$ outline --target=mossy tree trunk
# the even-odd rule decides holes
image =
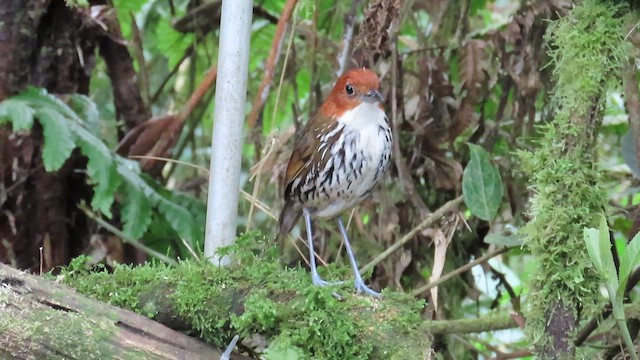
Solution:
[[[541,267],[534,278],[527,320],[528,332],[540,358],[573,358],[575,354],[574,340],[581,310],[592,309],[597,304],[599,280],[593,269],[583,238],[583,229],[588,226],[595,227],[598,217],[606,207],[607,201],[606,193],[600,185],[600,174],[596,160],[597,138],[607,86],[619,79],[618,75],[626,58],[623,24],[618,13],[621,9],[606,2],[588,0],[576,6],[568,16],[551,23],[548,36],[555,69],[555,85],[553,102],[558,105],[554,120],[543,128],[543,135],[538,148],[533,152],[522,152],[523,169],[529,174],[536,193],[531,201],[530,213],[532,220],[524,229],[527,242]]]

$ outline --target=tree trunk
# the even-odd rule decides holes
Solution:
[[[85,297],[62,285],[54,283],[40,277],[24,273],[0,263],[0,358],[25,359],[29,358],[66,359],[220,359],[221,351],[133,312],[114,307]],[[231,359],[246,359],[237,355]]]
[[[99,46],[112,78],[116,110],[126,125],[134,126],[150,116],[150,111],[144,103],[135,83],[135,76],[127,48],[119,40],[120,31],[113,12],[105,11],[103,18],[93,19],[88,8],[67,7],[64,0],[2,0],[0,4],[0,101],[31,85],[45,88],[52,94],[88,93],[90,77],[96,60],[96,50]],[[43,140],[40,127],[35,125],[32,132],[14,133],[7,127],[0,127],[0,261],[24,269],[45,271],[65,263],[85,250],[94,228],[77,206],[80,201],[90,199],[92,191],[85,178],[86,161],[78,153],[74,153],[61,169],[53,173],[46,173],[41,161]],[[95,25],[99,21],[109,23],[108,30]]]

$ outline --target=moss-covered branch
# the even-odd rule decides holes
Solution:
[[[592,268],[583,240],[583,227],[594,226],[595,221],[606,205],[606,193],[600,185],[600,175],[595,158],[596,137],[601,120],[604,95],[611,81],[617,81],[619,72],[626,58],[622,20],[616,14],[619,8],[610,3],[588,0],[576,6],[568,16],[551,23],[548,38],[553,47],[550,53],[553,60],[556,84],[552,101],[557,105],[555,119],[542,128],[543,135],[535,152],[522,153],[523,168],[530,176],[535,193],[531,203],[530,213],[532,220],[523,230],[529,247],[541,265],[534,279],[527,319],[528,332],[541,358],[572,358],[575,353],[574,341],[579,309],[592,310],[599,300],[598,279]]]
[[[301,358],[328,359],[401,359],[424,358],[430,350],[430,336],[423,326],[420,312],[424,303],[404,294],[384,292],[383,299],[355,295],[350,283],[340,287],[323,288],[312,286],[308,273],[303,269],[283,269],[276,257],[277,249],[254,244],[260,240],[253,235],[237,239],[236,265],[224,268],[215,267],[206,261],[198,262],[185,261],[174,267],[159,264],[134,267],[118,266],[112,273],[105,270],[96,272],[85,269],[81,259],[74,262],[64,273],[64,281],[82,293],[124,308],[133,310],[173,327],[186,330],[219,347],[225,347],[233,335],[240,334],[242,348],[247,351],[263,350],[255,342],[256,336],[266,348],[266,359],[275,359],[284,352],[298,353]],[[349,272],[338,273],[330,268],[328,278],[349,278]]]

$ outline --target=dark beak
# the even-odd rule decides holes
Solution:
[[[375,103],[380,102],[380,103],[384,102],[384,99],[380,92],[376,90],[371,90],[365,94],[361,95],[361,97],[362,101],[370,103]]]

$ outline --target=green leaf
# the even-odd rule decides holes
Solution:
[[[604,277],[604,270],[603,265],[602,258],[600,254],[599,237],[599,231],[594,228],[583,228],[583,236],[586,246],[589,255],[595,268],[597,273]]]
[[[130,196],[132,191],[142,192],[152,206],[156,206],[158,210],[177,233],[191,243],[195,243],[203,227],[197,225],[196,218],[186,207],[174,201],[172,192],[158,185],[149,178],[140,172],[138,163],[130,160],[118,157],[117,162],[118,173],[123,177],[125,182],[134,187],[128,191]],[[146,218],[132,219],[138,221],[151,221]],[[146,213],[141,214],[146,216]]]
[[[606,218],[601,213],[599,223],[599,248],[601,260],[602,261],[603,273],[605,280],[613,289],[619,289],[619,283],[611,249],[610,236]],[[614,296],[616,294],[610,294],[610,297]]]
[[[502,200],[503,192],[502,181],[498,169],[490,162],[489,153],[479,146],[474,144],[469,144],[471,158],[463,173],[462,186],[464,201],[467,206],[474,215],[483,220],[490,221],[496,216],[499,206]]]
[[[180,236],[193,244],[198,236],[198,229],[194,220],[194,218],[187,209],[172,201],[170,192],[163,188],[164,189],[159,189],[158,205],[158,211],[162,214],[172,227],[173,229],[177,231]]]
[[[49,172],[58,170],[70,156],[75,146],[74,142],[69,129],[69,122],[58,112],[53,109],[38,109],[34,114],[39,120],[43,128],[44,138],[44,144],[42,152],[42,156],[45,170]]]
[[[0,103],[0,123],[4,117],[8,119],[12,122],[13,131],[27,130],[31,128],[33,124],[34,110],[26,104],[24,102],[13,99],[8,99]]]
[[[632,272],[635,267],[639,265],[640,259],[640,233],[635,235],[633,239],[627,245],[624,251],[620,257],[619,281],[618,296],[622,297],[627,284],[628,279]]]
[[[70,122],[70,128],[81,151],[88,159],[87,170],[94,193],[91,203],[93,209],[98,210],[110,218],[111,214],[110,208],[114,201],[114,195],[116,190],[120,184],[121,180],[116,171],[113,160],[113,156],[104,143],[79,124],[74,122]]]
[[[147,230],[152,218],[152,205],[141,190],[130,184],[124,187],[127,194],[123,199],[124,206],[122,212],[122,218],[124,222],[123,232],[134,239],[138,239],[142,237]]]
[[[54,110],[61,114],[64,118],[81,121],[76,113],[60,99],[53,95],[49,94],[46,90],[41,88],[29,87],[26,90],[14,97],[14,99],[21,100],[25,102],[35,109],[48,109]]]
[[[583,235],[587,250],[596,270],[606,283],[608,289],[619,290],[619,285],[618,278],[615,267],[611,250],[611,246],[608,226],[605,217],[601,214],[600,216],[598,229],[590,228],[584,228]],[[612,300],[615,294],[609,294]]]
[[[72,94],[69,98],[68,105],[78,116],[82,121],[88,131],[98,138],[100,137],[100,124],[99,113],[96,104],[91,99],[84,95],[78,94]]]

